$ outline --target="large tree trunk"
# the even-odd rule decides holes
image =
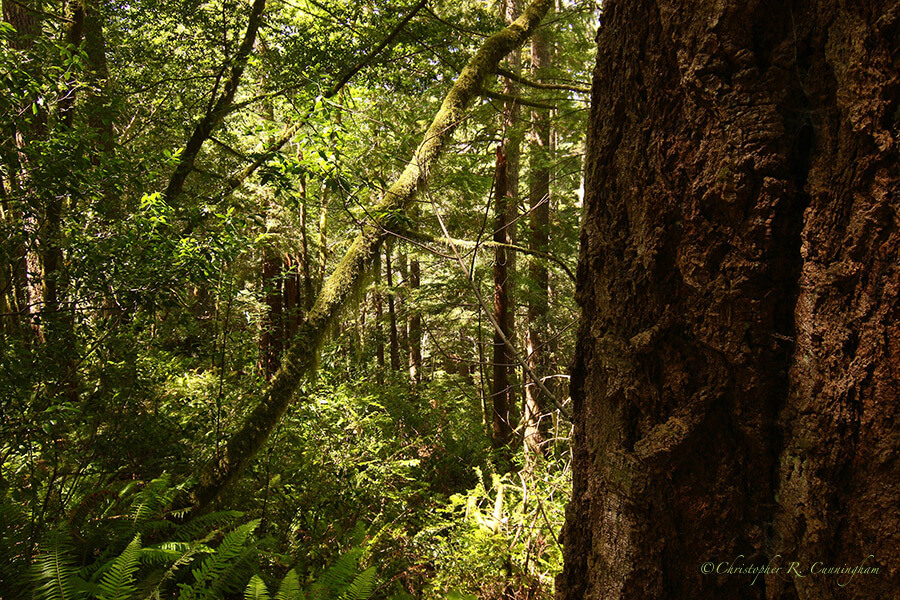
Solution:
[[[896,558],[900,552],[900,484],[898,394],[900,387],[900,234],[897,211],[900,3],[883,1],[712,2],[608,0],[603,11],[591,114],[584,225],[576,296],[583,312],[571,388],[575,411],[574,490],[564,531],[565,567],[557,589],[559,599],[814,599],[895,597],[900,581]],[[782,570],[763,576],[721,573],[728,567],[770,564]],[[878,574],[825,574],[821,568],[863,565],[880,567]]]

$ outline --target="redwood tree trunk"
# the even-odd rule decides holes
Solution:
[[[556,591],[559,599],[782,599],[889,598],[899,589],[900,474],[897,394],[900,389],[900,232],[897,213],[900,76],[900,2],[762,1],[607,0],[603,12],[590,122],[586,198],[577,298],[583,314],[572,378],[575,415],[574,488],[564,531],[565,567]],[[736,566],[781,565],[781,572],[760,576],[701,572],[706,562]],[[878,574],[836,575],[810,572],[825,567],[879,566]]]

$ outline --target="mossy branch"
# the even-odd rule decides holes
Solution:
[[[464,68],[447,94],[418,148],[400,176],[390,187],[373,211],[374,221],[364,226],[327,282],[282,358],[281,365],[259,403],[229,441],[223,453],[210,462],[202,471],[199,483],[191,494],[194,513],[204,510],[237,477],[263,445],[287,408],[300,382],[311,374],[315,367],[317,352],[325,337],[326,330],[362,280],[367,267],[392,228],[397,215],[405,211],[417,193],[426,185],[429,174],[455,129],[464,118],[466,109],[505,56],[523,44],[533,32],[554,0],[534,0],[519,18],[504,29],[488,38]]]

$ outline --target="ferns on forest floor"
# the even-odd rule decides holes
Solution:
[[[130,497],[124,512],[107,517],[104,529],[119,535],[127,530],[130,537],[123,549],[121,538],[113,537],[105,548],[99,548],[90,553],[98,557],[89,563],[83,560],[87,549],[79,547],[80,535],[69,528],[61,527],[49,532],[39,547],[26,578],[20,585],[33,600],[160,600],[165,597],[180,600],[202,600],[228,597],[242,591],[245,598],[268,600],[272,597],[255,561],[260,543],[253,535],[260,524],[259,519],[235,525],[242,513],[234,511],[211,513],[182,524],[166,520],[166,506],[175,494],[167,476],[149,483],[137,492],[128,485],[121,495]],[[360,570],[359,564],[364,549],[354,548],[339,558],[313,583],[304,590],[296,570],[290,569],[280,581],[274,600],[368,600],[375,588],[375,567]],[[142,541],[163,535],[168,539],[144,546]]]

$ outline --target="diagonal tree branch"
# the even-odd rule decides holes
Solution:
[[[328,327],[335,319],[362,280],[365,272],[382,243],[419,191],[425,187],[430,173],[455,129],[464,119],[467,108],[502,59],[528,39],[555,0],[534,0],[519,18],[504,29],[488,38],[462,71],[445,97],[424,138],[400,176],[389,188],[372,213],[373,221],[364,226],[333,273],[326,282],[314,305],[299,328],[261,400],[230,439],[223,453],[212,460],[202,471],[199,483],[192,492],[193,513],[203,511],[237,477],[263,445],[287,408],[299,383],[314,371],[316,357]]]
[[[267,0],[254,0],[243,40],[232,60],[229,76],[219,98],[198,123],[180,155],[178,163],[166,187],[165,196],[170,202],[181,195],[187,177],[194,168],[194,163],[202,146],[230,109],[255,42],[265,6]]]
[[[257,156],[251,163],[231,177],[222,195],[224,198],[239,187],[260,167],[273,157],[306,124],[314,112],[314,108],[310,108],[296,123],[287,127],[279,137],[272,140]],[[424,7],[428,0],[420,0],[382,41],[379,45],[370,52],[361,60],[348,70],[330,87],[322,94],[322,98],[327,99],[334,97],[354,75],[371,63],[388,45],[392,43],[414,16]]]

